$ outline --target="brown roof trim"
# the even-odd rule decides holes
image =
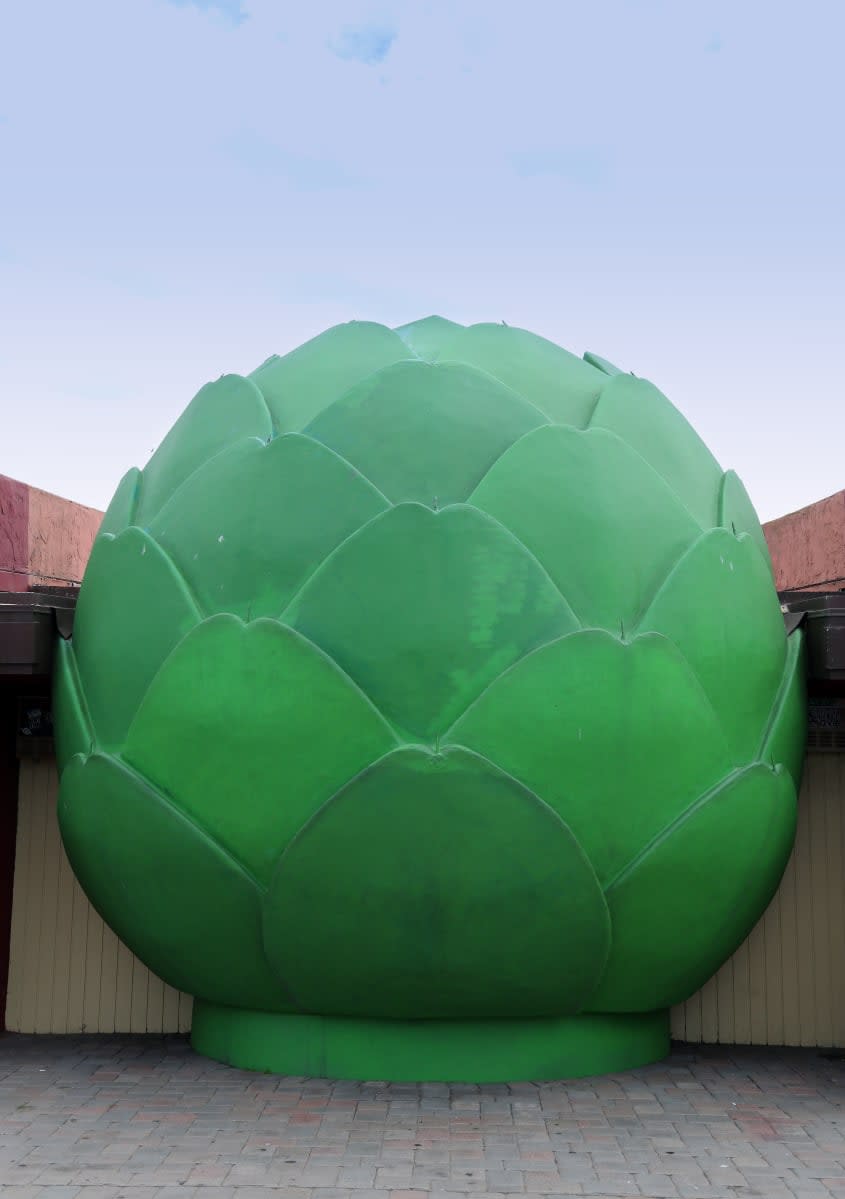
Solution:
[[[0,676],[28,677],[51,676],[56,633],[66,639],[71,636],[78,588],[42,588],[26,592],[0,592]]]

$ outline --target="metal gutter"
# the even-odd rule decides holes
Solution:
[[[71,636],[78,588],[42,587],[26,592],[0,592],[0,677],[51,677],[56,634],[66,639]]]
[[[811,681],[834,683],[845,683],[845,591],[799,591],[791,590],[780,592],[781,607],[788,630],[790,622],[798,618],[805,631],[808,663],[808,676]]]

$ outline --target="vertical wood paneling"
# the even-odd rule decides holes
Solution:
[[[119,942],[118,949],[116,979],[115,1006],[115,1030],[126,1031],[130,1030],[131,1016],[132,981],[134,957],[123,943]]]
[[[31,840],[32,808],[25,800],[25,780],[21,777],[19,783],[19,806],[17,822],[12,908],[13,916],[10,929],[10,966],[6,1004],[6,1027],[12,1029],[18,1027],[23,1001],[23,987],[24,975],[22,970],[13,968],[13,963],[23,962],[25,954],[28,907],[25,894],[28,875],[28,864],[27,857]]]
[[[115,1018],[117,983],[118,937],[106,926],[103,931],[100,983],[100,1032],[112,1032],[116,1031]]]
[[[806,802],[798,806],[798,825],[796,840],[801,850],[793,855],[795,882],[797,945],[797,967],[799,1022],[798,1044],[805,1046],[812,1045],[816,1012],[815,939],[812,905],[812,880],[810,874],[810,855],[812,851],[812,804]]]
[[[66,855],[61,853],[59,859],[58,882],[58,892],[60,899],[58,905],[56,929],[55,966],[56,979],[66,978],[69,984],[64,988],[57,986],[53,987],[50,1023],[54,1032],[66,1032],[68,1028],[68,1013],[70,994],[71,962],[71,939],[73,923],[73,876]]]
[[[832,1015],[833,1035],[832,1044],[837,1047],[845,1045],[845,967],[837,974],[836,961],[845,961],[845,920],[842,916],[842,898],[843,886],[842,865],[845,861],[845,821],[842,814],[842,794],[837,795],[837,780],[836,765],[840,758],[832,756],[827,762],[824,784],[828,833],[827,853],[828,883],[827,903],[830,915],[828,949],[832,967]]]
[[[51,1028],[56,958],[59,899],[58,885],[60,876],[59,833],[57,820],[50,818],[51,787],[48,772],[44,770],[32,771],[33,802],[37,804],[42,813],[41,821],[44,832],[43,855],[42,914],[40,933],[40,945],[51,945],[50,953],[39,952],[37,956],[37,971],[35,987],[35,1025],[37,1030],[45,1031]]]
[[[746,943],[748,948],[748,993],[746,1005],[748,1024],[748,1044],[765,1044],[767,1039],[766,1002],[766,991],[767,981],[765,936],[762,920],[755,926]]]
[[[193,1000],[192,996],[180,992],[178,1001],[179,1007],[179,1019],[178,1031],[185,1033],[190,1031],[192,1020],[192,1010]]]
[[[69,959],[67,1010],[67,1031],[82,1029],[87,932],[87,915],[90,908],[74,875],[71,887],[71,943]]]
[[[845,1047],[845,823],[841,812],[845,801],[845,754],[808,753],[799,803],[795,846],[776,896],[745,942],[698,994],[672,1011],[672,1036],[691,1042]]]
[[[106,926],[88,902],[72,872],[61,843],[56,814],[57,778],[53,760],[20,762],[19,804],[6,1025],[11,1032],[168,1032],[189,1031],[192,1002],[154,976]]]
[[[765,961],[765,1034],[760,1043],[779,1045],[784,1043],[785,1034],[784,997],[782,981],[783,969],[783,941],[780,899],[777,895],[757,927],[762,927],[763,933]]]

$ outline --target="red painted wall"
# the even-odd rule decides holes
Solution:
[[[81,581],[91,548],[102,518],[101,512],[0,475],[0,590],[22,591],[34,584],[73,584]]]
[[[763,526],[775,569],[776,584],[779,590],[796,589],[838,590],[845,588],[845,489],[804,508],[769,522]]]
[[[29,488],[24,484],[0,475],[0,590],[13,591],[26,591],[28,584],[28,567]]]

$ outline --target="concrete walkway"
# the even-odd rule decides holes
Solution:
[[[706,1197],[762,1196],[768,1199],[845,1196],[845,1063],[805,1051],[703,1049],[695,1053],[679,1050],[664,1064],[616,1076],[573,1082],[504,1086],[359,1084],[250,1074],[220,1066],[196,1056],[181,1038],[103,1037],[30,1037],[0,1036],[0,1195],[6,1199],[421,1199],[482,1195]]]

